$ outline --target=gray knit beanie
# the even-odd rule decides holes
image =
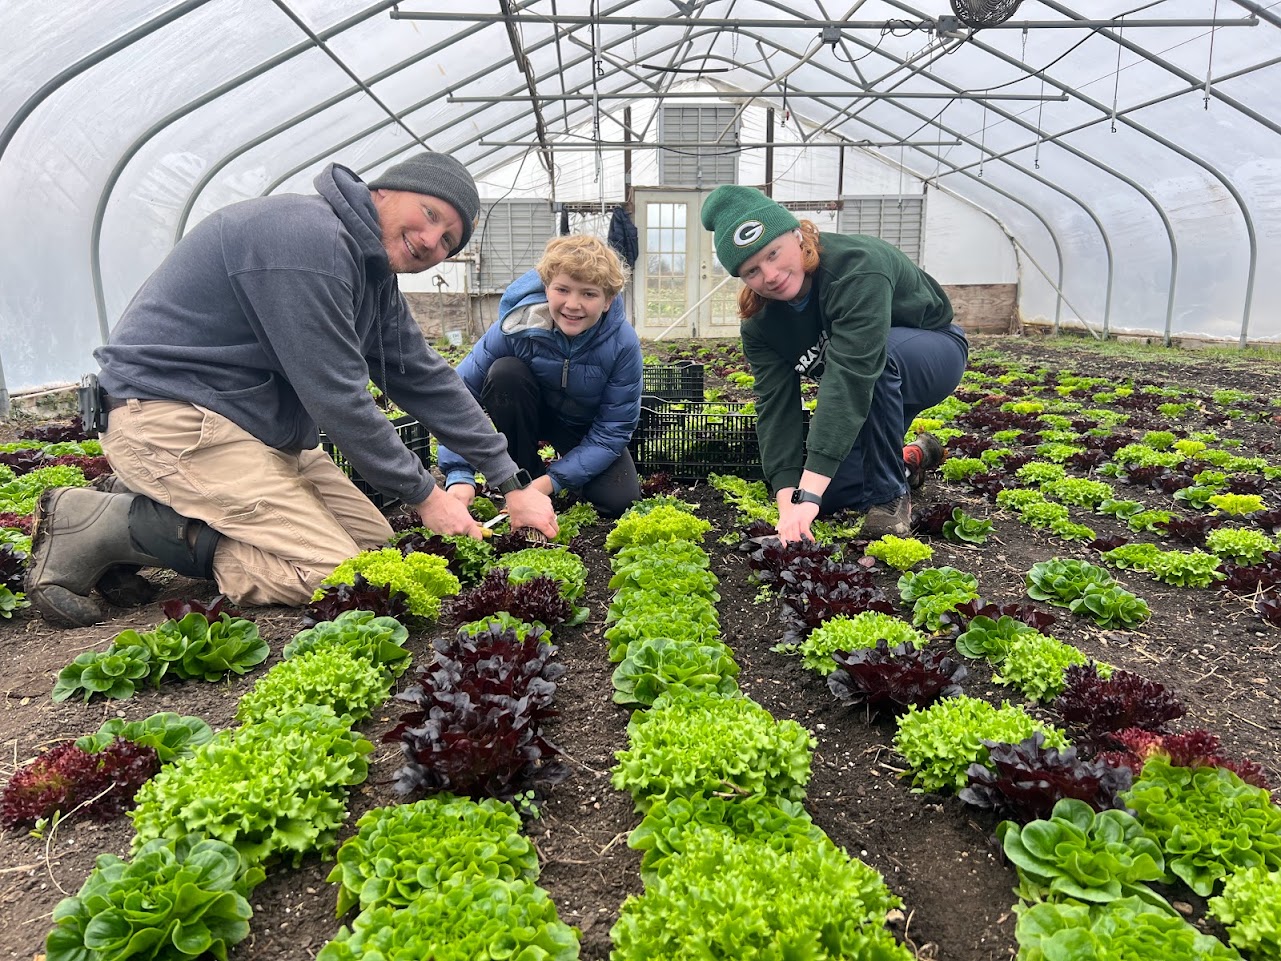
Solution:
[[[480,201],[474,180],[462,164],[449,155],[436,152],[423,152],[389,168],[375,180],[366,184],[371,189],[401,190],[433,196],[449,203],[458,214],[462,222],[462,237],[456,247],[450,251],[450,257],[458,254],[468,243],[480,213]]]

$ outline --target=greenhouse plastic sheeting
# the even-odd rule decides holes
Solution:
[[[280,191],[308,191],[315,172],[336,160],[369,177],[422,145],[453,153],[478,175],[484,197],[502,197],[518,180],[557,200],[594,201],[603,175],[562,177],[561,154],[550,176],[537,153],[481,141],[534,141],[540,120],[525,94],[582,96],[541,104],[545,135],[556,139],[622,116],[620,93],[645,94],[700,78],[761,95],[777,109],[782,127],[803,120],[845,140],[962,141],[950,146],[867,147],[929,186],[963,198],[999,221],[1020,251],[1019,306],[1023,316],[1249,340],[1281,338],[1281,107],[1281,4],[1171,0],[1154,4],[1025,2],[1004,28],[944,34],[911,26],[952,13],[944,2],[755,2],[674,4],[671,0],[555,4],[560,18],[595,16],[598,23],[551,23],[550,0],[399,4],[399,12],[475,13],[472,21],[396,19],[392,4],[305,0],[188,0],[163,6],[142,0],[53,5],[37,0],[10,0],[3,6],[0,165],[0,359],[9,390],[73,380],[92,367],[91,352],[177,238],[210,212],[229,203]],[[1131,12],[1128,28],[1017,28],[1017,24],[1112,18]],[[1259,16],[1258,26],[1141,26],[1141,20],[1209,19]],[[855,22],[830,41],[797,19],[845,18]],[[959,99],[859,99],[861,88],[890,93],[965,93]],[[1068,100],[984,100],[989,94],[1044,94]],[[604,178],[616,180],[622,154],[601,157]],[[835,183],[809,183],[814,199],[834,197]],[[450,96],[504,98],[458,104]]]

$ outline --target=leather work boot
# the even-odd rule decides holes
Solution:
[[[211,577],[213,555],[220,535],[202,522],[181,517],[170,508],[136,494],[116,494],[84,488],[50,488],[41,494],[33,518],[31,555],[26,581],[26,598],[48,619],[68,626],[87,626],[106,618],[105,603],[92,593],[105,573],[117,565],[170,568],[189,577]],[[108,590],[120,582],[108,581]]]
[[[911,493],[905,493],[893,501],[869,508],[865,514],[863,524],[859,534],[860,538],[876,539],[888,534],[904,537],[911,533]]]
[[[937,468],[946,459],[946,452],[943,446],[938,440],[928,433],[921,433],[913,443],[906,445],[903,449],[903,458],[910,488],[916,490],[923,486],[927,471]]]

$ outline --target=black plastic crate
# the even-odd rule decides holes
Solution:
[[[744,404],[711,404],[701,403],[678,403],[642,408],[640,421],[628,448],[641,474],[666,473],[678,480],[703,480],[711,473],[730,473],[750,480],[763,479],[756,429],[756,415],[751,409],[744,413]],[[808,431],[809,411],[804,411],[803,435]]]
[[[690,401],[701,402],[704,397],[704,368],[702,364],[687,362],[679,362],[672,364],[644,364],[642,378],[642,393],[646,398],[646,403],[653,401],[673,402],[678,401]]]
[[[377,509],[384,510],[396,507],[400,502],[398,498],[387,497],[366,482],[354,469],[347,459],[322,432],[320,438],[322,448],[350,479],[355,487],[367,496]],[[412,453],[416,454],[425,468],[431,465],[429,431],[413,417],[401,416],[391,421],[401,441]]]

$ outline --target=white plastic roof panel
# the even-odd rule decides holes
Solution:
[[[1003,28],[943,34],[915,27],[952,13],[946,0],[855,0],[836,6],[811,0],[695,0],[692,17],[668,0],[463,0],[446,5],[419,0],[112,0],[56,7],[39,0],[9,0],[0,11],[0,196],[0,360],[9,390],[72,380],[91,366],[90,353],[140,284],[185,230],[223,205],[270,192],[307,191],[318,168],[337,160],[371,177],[421,144],[452,152],[476,172],[484,195],[622,201],[622,153],[556,154],[549,173],[545,153],[529,148],[541,132],[553,142],[621,141],[624,110],[630,108],[632,137],[658,141],[655,91],[701,95],[667,102],[747,104],[743,98],[718,100],[716,90],[757,92],[775,111],[773,175],[776,197],[834,199],[839,191],[836,149],[783,144],[803,138],[908,142],[846,150],[844,193],[865,193],[855,176],[877,183],[879,167],[856,163],[855,150],[876,157],[893,181],[952,193],[1000,223],[1018,249],[1022,314],[1157,330],[1249,339],[1281,339],[1281,106],[1281,4],[1240,0],[1068,0],[1026,0]],[[656,152],[633,150],[632,184],[657,185]],[[743,113],[741,143],[761,143],[768,135],[759,110]],[[764,179],[763,151],[744,150],[738,168],[745,183]],[[833,45],[803,20],[850,20]],[[1110,20],[1126,13],[1126,26],[1056,28],[1075,19]],[[1187,20],[1240,20],[1257,12],[1258,26],[1194,26]],[[399,19],[399,15],[444,13],[456,19]]]

